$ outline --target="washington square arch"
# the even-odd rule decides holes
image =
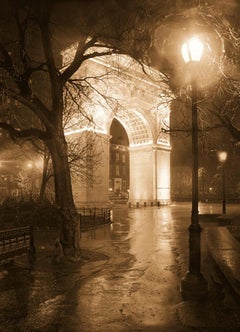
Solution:
[[[74,197],[76,206],[103,206],[108,205],[110,185],[110,164],[111,126],[114,122],[119,124],[126,134],[128,143],[127,149],[128,153],[129,181],[127,190],[129,194],[128,200],[130,204],[150,205],[161,204],[168,204],[170,200],[170,153],[171,149],[169,135],[165,133],[163,129],[169,126],[170,106],[170,93],[160,73],[135,61],[125,55],[110,55],[89,60],[85,62],[85,66],[75,73],[72,78],[71,99],[66,102],[66,107],[71,115],[67,122],[65,132],[68,142],[78,142],[83,148],[82,154],[86,157],[82,167],[85,171],[84,176],[74,176],[72,182]],[[62,52],[63,64],[67,64],[73,57],[75,45]],[[115,173],[116,178],[120,177],[116,168]],[[79,92],[79,81],[82,85]],[[74,82],[78,83],[74,89]]]

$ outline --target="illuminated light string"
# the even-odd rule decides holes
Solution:
[[[96,129],[89,127],[82,127],[84,128],[80,128],[75,130],[67,131],[64,133],[66,137],[67,136],[72,135],[76,133],[80,133],[85,131],[92,132],[90,131],[94,132],[107,135],[107,131],[105,130]]]
[[[106,135],[107,135],[107,131],[103,130],[100,130],[88,127],[83,127],[85,128],[82,128],[65,132],[65,136],[74,135],[72,134],[80,133],[85,131],[92,132],[100,133]],[[139,143],[134,143],[130,144],[130,148],[132,146],[138,146],[149,145],[153,143],[153,142],[151,139],[150,141]]]
[[[107,135],[107,131],[105,130],[101,130],[88,127],[84,127],[75,130],[67,131],[65,132],[65,136],[68,136],[73,135],[77,133],[80,133],[86,131],[91,132],[95,132],[101,134]],[[128,146],[133,147],[140,146],[149,145],[153,144],[153,140],[149,140],[144,142],[138,143],[132,143]],[[162,145],[166,145],[169,146],[169,142],[164,141],[160,140],[158,140],[158,143]]]

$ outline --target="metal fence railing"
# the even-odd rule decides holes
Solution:
[[[105,224],[110,223],[111,221],[111,210],[107,208],[83,208],[78,210],[80,221],[81,230],[92,228]]]

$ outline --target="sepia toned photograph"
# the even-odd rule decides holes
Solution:
[[[0,332],[240,332],[240,0],[0,0]]]

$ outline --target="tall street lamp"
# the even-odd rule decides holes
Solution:
[[[222,166],[222,213],[225,214],[226,214],[226,198],[225,181],[225,163],[227,159],[227,152],[225,151],[219,151],[218,154],[218,159]]]
[[[183,298],[188,299],[199,299],[204,298],[207,294],[207,282],[201,273],[200,269],[201,265],[201,233],[202,229],[199,223],[198,213],[198,126],[197,103],[197,77],[198,65],[202,57],[203,51],[203,44],[199,38],[193,37],[182,45],[182,55],[184,60],[189,66],[191,78],[192,102],[192,204],[191,223],[188,229],[189,231],[189,269],[185,276],[181,279],[181,290]]]

